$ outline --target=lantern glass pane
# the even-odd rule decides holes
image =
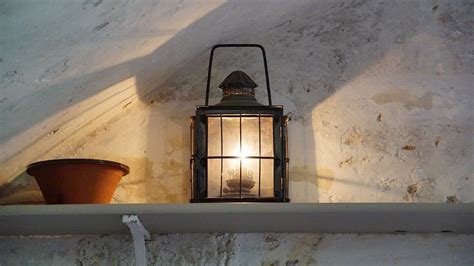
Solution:
[[[261,126],[260,124],[261,132],[261,140],[262,144],[261,149],[261,156],[265,156],[272,157],[274,156],[273,143],[273,117],[261,117]]]
[[[273,116],[244,116],[209,116],[207,119],[207,155],[212,158],[207,158],[207,198],[241,198],[264,197],[274,197],[274,134]],[[235,158],[223,158],[227,156],[235,156]]]
[[[244,157],[251,156],[259,156],[259,117],[242,117],[242,150],[240,156]]]
[[[240,197],[239,193],[240,183],[240,159],[225,159],[223,163],[223,197],[228,198],[236,198]]]
[[[240,156],[240,117],[223,117],[222,120],[223,145],[223,156]]]
[[[260,193],[260,197],[274,197],[274,160],[272,159],[262,159],[261,162],[261,176]]]
[[[208,117],[208,155],[211,156],[221,156],[221,124],[220,122],[221,118],[219,117]]]
[[[258,197],[258,159],[224,159],[223,168],[223,197],[228,198],[236,198],[243,197],[241,198]]]
[[[221,179],[221,160],[219,159],[208,159],[208,181],[207,183],[208,197],[212,198],[219,197],[220,197]]]

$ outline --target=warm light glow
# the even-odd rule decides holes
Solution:
[[[208,156],[213,157],[208,159],[208,197],[238,197],[241,193],[243,197],[269,197],[273,196],[273,158],[260,159],[257,157],[273,157],[273,121],[271,117],[261,117],[259,122],[259,117],[221,117],[208,117]],[[220,155],[225,157],[221,160]]]

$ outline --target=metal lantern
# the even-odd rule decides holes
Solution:
[[[191,202],[289,202],[288,196],[287,117],[283,115],[283,106],[276,106],[272,105],[265,49],[261,45],[253,44],[222,44],[213,46],[211,52],[208,73],[205,106],[197,106],[196,115],[191,118],[191,129],[192,155],[191,159],[192,181],[192,195]],[[235,71],[228,75],[219,87],[223,90],[223,97],[217,105],[209,105],[209,91],[213,56],[215,49],[222,47],[244,47],[259,48],[263,56],[268,98],[268,105],[264,105],[258,102],[255,97],[255,89],[257,85],[247,74],[241,71]]]

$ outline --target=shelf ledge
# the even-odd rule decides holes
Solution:
[[[98,205],[20,205],[0,206],[0,235],[67,235],[90,234],[128,234],[127,226],[122,221],[122,216],[128,214],[136,214],[151,233],[215,233],[219,232],[240,233],[262,233],[266,232],[285,233],[394,233],[398,232],[417,233],[437,233],[442,232],[465,233],[474,233],[474,203],[451,204],[435,203],[285,203],[206,203],[204,204],[120,204]]]

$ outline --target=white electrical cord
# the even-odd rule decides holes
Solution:
[[[139,266],[146,266],[147,260],[146,256],[146,252],[145,239],[148,240],[150,239],[150,234],[149,232],[140,221],[137,215],[123,215],[122,222],[126,224],[131,232],[134,244],[135,255],[136,265]]]

